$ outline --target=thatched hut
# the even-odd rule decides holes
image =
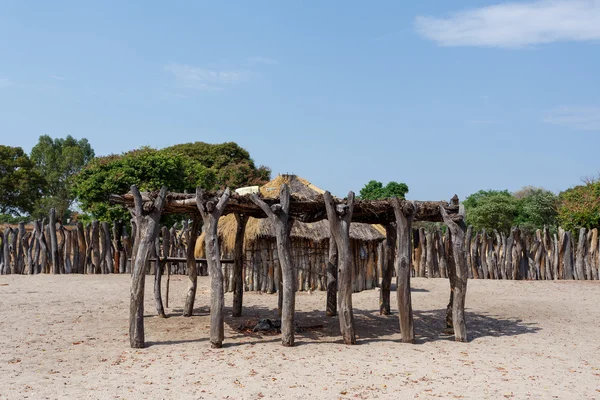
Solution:
[[[330,234],[329,224],[326,219],[313,223],[295,222],[291,230],[292,254],[297,272],[298,290],[326,290],[326,267],[328,259]],[[246,228],[244,242],[245,255],[244,272],[245,290],[254,291],[273,292],[278,289],[280,270],[275,238],[272,233],[268,219],[249,218]],[[354,258],[353,281],[353,291],[359,291],[376,287],[378,280],[378,245],[384,238],[381,228],[361,223],[352,223],[350,231],[352,253]],[[325,192],[302,178],[292,175],[281,175],[259,188],[262,197],[278,198],[281,185],[286,182],[290,187],[294,197],[306,199],[313,199]],[[232,257],[234,248],[237,224],[234,214],[221,217],[218,227],[222,258]],[[233,268],[228,265],[224,265],[225,290],[232,291]],[[204,235],[198,238],[196,249],[196,257],[203,257],[203,247]]]

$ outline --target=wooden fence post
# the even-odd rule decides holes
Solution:
[[[52,268],[52,274],[60,274],[60,268],[58,250],[58,246],[56,230],[56,210],[52,207],[49,214],[49,223],[50,245],[50,249]]]

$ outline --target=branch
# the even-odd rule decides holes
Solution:
[[[132,185],[131,187],[131,191],[134,199],[134,211],[135,215],[133,216],[142,216],[143,214],[143,202],[141,194],[139,190],[136,185]]]
[[[163,207],[164,206],[167,192],[167,190],[166,186],[162,186],[157,198],[154,203],[154,213],[161,214]]]
[[[251,195],[250,193],[250,198],[254,204],[255,204],[262,209],[265,214],[270,218],[275,216],[275,215],[269,206],[261,199],[260,199],[256,193],[252,193]]]
[[[229,188],[226,188],[225,192],[222,194],[216,207],[217,213],[218,211],[219,216],[222,214],[229,199],[231,194]]]
[[[207,218],[206,217],[206,212],[204,208],[203,201],[203,197],[204,197],[202,188],[199,185],[196,189],[196,200],[195,198],[196,205],[203,219]]]
[[[290,187],[286,184],[285,183],[281,185],[280,190],[280,203],[284,212],[287,214],[289,213],[290,205],[290,193],[291,195]]]

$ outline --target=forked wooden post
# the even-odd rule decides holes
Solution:
[[[396,240],[397,232],[395,223],[389,223],[385,225],[386,233],[386,237],[384,241],[382,271],[382,280],[380,292],[380,315],[389,315],[391,311],[390,308],[390,293],[392,277],[393,276],[396,248]]]
[[[281,317],[282,345],[288,347],[294,346],[295,332],[294,320],[295,306],[295,293],[296,289],[295,280],[295,270],[292,262],[290,232],[294,221],[289,217],[290,205],[290,188],[286,183],[280,186],[280,204],[274,204],[270,207],[254,193],[251,196],[252,201],[263,210],[271,223],[273,233],[276,238],[278,254],[282,272],[282,296]]]
[[[350,239],[349,232],[352,216],[354,204],[354,192],[349,192],[346,204],[342,204],[336,205],[330,193],[327,190],[323,195],[325,205],[331,233],[331,239],[335,240],[337,247],[339,260],[338,273],[338,284],[339,294],[338,303],[340,330],[345,344],[356,344],[356,339],[352,306],[352,266],[353,268],[352,255],[350,249]]]
[[[412,249],[411,237],[412,233],[412,223],[416,210],[414,204],[408,201],[402,202],[397,198],[393,198],[391,202],[394,209],[394,213],[396,218],[397,242],[396,266],[397,284],[397,298],[402,342],[407,343],[414,343],[415,338],[410,286],[410,281],[412,265],[412,259],[411,255]]]
[[[186,298],[183,313],[183,317],[192,317],[197,289],[197,278],[198,274],[194,251],[199,229],[200,229],[200,220],[198,216],[192,214],[192,225],[188,237],[189,237],[188,244],[186,251],[186,261],[187,273],[190,280],[190,284]]]
[[[139,244],[134,255],[130,297],[130,309],[129,326],[130,346],[133,348],[142,348],[145,346],[144,331],[144,291],[146,266],[150,253],[159,229],[159,221],[164,204],[167,189],[163,186],[149,211],[145,211],[141,194],[136,186],[134,185],[130,188],[134,197],[135,206],[133,212],[133,216],[136,222],[137,228],[137,235],[136,240]]]
[[[223,272],[222,271],[217,229],[219,220],[225,208],[230,196],[230,192],[228,188],[220,197],[216,206],[213,199],[205,199],[201,188],[197,186],[196,193],[196,204],[203,220],[205,231],[205,239],[206,255],[210,278],[211,286],[211,296],[210,313],[211,317],[210,332],[210,341],[213,348],[221,348],[224,337],[224,317],[223,315],[224,301]],[[194,248],[195,240],[188,244],[188,248]]]
[[[466,259],[466,254],[464,245],[466,228],[462,218],[456,221],[449,217],[445,209],[440,206],[440,212],[445,224],[447,225],[451,235],[451,242],[454,268],[449,267],[449,276],[451,284],[451,294],[449,308],[451,307],[452,319],[452,323],[456,341],[464,342],[468,341],[464,312],[467,286],[468,274]]]
[[[235,240],[233,275],[233,302],[232,317],[239,317],[242,315],[243,295],[244,290],[243,277],[244,245],[244,239],[246,226],[248,221],[248,217],[242,214],[236,213],[235,216],[237,224]]]

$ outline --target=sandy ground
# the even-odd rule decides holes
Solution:
[[[340,340],[337,319],[324,317],[325,293],[299,293],[297,297],[297,321],[300,326],[323,324],[323,328],[297,334],[297,348],[283,348],[279,336],[239,333],[234,329],[247,319],[276,316],[276,295],[245,293],[244,318],[230,318],[231,294],[226,294],[226,346],[214,351],[208,341],[208,278],[200,278],[195,317],[180,317],[187,285],[187,277],[174,277],[171,282],[170,318],[162,319],[155,316],[151,287],[146,290],[146,349],[129,349],[128,333],[129,276],[4,276],[0,278],[0,398],[5,399],[223,399],[296,398],[354,399],[389,398],[472,398],[476,399],[527,398],[600,399],[600,282],[548,282],[470,281],[467,295],[469,343],[457,343],[443,332],[443,315],[448,295],[448,282],[441,279],[413,279],[413,299],[417,345],[401,344],[396,309],[390,317],[377,315],[379,290],[361,292],[353,297],[359,345],[346,347]]]

